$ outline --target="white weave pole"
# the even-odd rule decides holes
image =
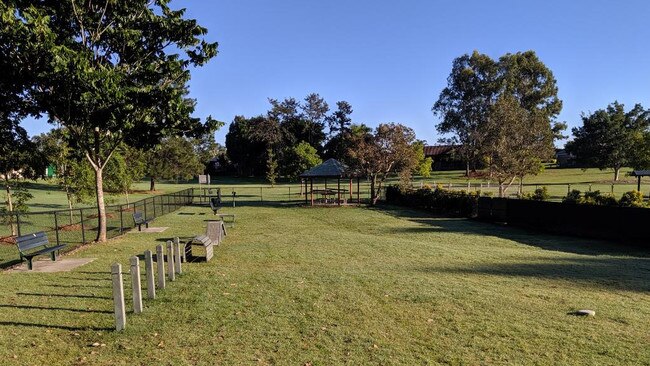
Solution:
[[[114,307],[115,325],[116,330],[119,331],[125,329],[126,321],[124,294],[122,272],[122,266],[118,263],[114,263],[111,267],[111,271],[113,290]]]
[[[140,275],[140,271],[139,258],[136,256],[132,256],[130,259],[130,270],[132,286],[133,304],[135,314],[141,314],[143,309],[142,301],[141,282]]]

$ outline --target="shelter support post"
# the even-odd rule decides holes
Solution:
[[[340,178],[337,178],[337,186],[338,202],[339,207],[341,204],[341,191]]]

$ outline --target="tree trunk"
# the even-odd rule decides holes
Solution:
[[[375,178],[373,175],[370,180],[370,204],[373,205],[374,203],[374,199],[373,201],[374,196],[375,182]]]
[[[104,198],[103,185],[103,168],[93,167],[95,171],[96,181],[96,194],[98,214],[98,231],[96,241],[99,242],[106,242],[107,238],[107,234],[106,215]]]
[[[68,203],[69,211],[69,220],[71,226],[73,223],[73,207],[72,196],[69,191],[67,187],[66,188],[66,195]]]
[[[470,177],[470,162],[471,161],[467,160],[466,165],[466,170],[465,175],[466,177]]]
[[[502,198],[504,197],[505,193],[505,189],[504,184],[503,182],[499,182],[499,197]]]
[[[519,197],[521,197],[523,193],[523,178],[520,178],[519,180],[518,193]]]
[[[8,178],[8,173],[5,173],[5,186],[7,198],[7,208],[10,216],[11,215],[13,210],[13,205],[11,191],[10,183]],[[12,236],[16,236],[17,235],[17,231],[16,224],[13,220],[13,216],[11,216],[9,218],[11,228],[11,232]]]
[[[127,206],[130,204],[129,199],[129,191],[127,188],[125,191],[126,198],[126,202]]]
[[[154,191],[155,189],[155,181],[153,177],[150,177],[150,191]]]
[[[614,167],[614,172],[615,176],[614,180],[617,181],[619,180],[620,169],[621,169],[620,167],[616,167],[615,169]]]

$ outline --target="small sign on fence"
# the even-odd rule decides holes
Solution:
[[[199,175],[199,184],[210,184],[210,175]]]

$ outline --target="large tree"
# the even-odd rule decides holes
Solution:
[[[528,110],[522,106],[518,99],[509,93],[501,95],[492,107],[489,120],[484,127],[485,141],[482,151],[487,160],[490,172],[499,184],[499,196],[503,197],[516,178],[522,179],[526,174],[538,174],[542,168],[542,161],[552,158],[554,151],[553,139],[554,135],[553,129],[542,113]]]
[[[466,174],[469,174],[470,165],[483,158],[482,154],[486,144],[491,143],[487,139],[487,128],[497,100],[506,95],[515,99],[521,108],[537,118],[542,118],[552,131],[554,138],[562,138],[561,132],[566,128],[566,124],[555,121],[563,106],[557,95],[558,91],[555,79],[550,69],[531,51],[507,54],[495,61],[488,56],[475,52],[471,55],[463,55],[455,60],[448,81],[448,85],[441,93],[433,108],[434,112],[443,118],[437,127],[438,131],[445,134],[451,134],[450,142],[460,144],[458,152],[467,162]]]
[[[185,180],[190,179],[204,172],[205,166],[200,160],[199,156],[193,148],[191,140],[181,137],[171,137],[162,141],[160,145],[148,151],[146,167],[146,174],[150,179],[150,190],[155,191],[155,182],[160,179],[177,180],[181,179]]]
[[[618,181],[621,168],[630,164],[643,165],[642,158],[638,155],[639,147],[644,147],[643,140],[639,140],[639,136],[643,136],[648,127],[648,114],[639,103],[633,109],[626,113],[623,103],[614,102],[605,109],[598,110],[591,114],[582,116],[583,126],[573,128],[574,140],[567,143],[566,149],[576,156],[577,163],[586,167],[593,166],[602,169],[614,169],[614,180]]]
[[[190,76],[189,67],[203,65],[216,54],[216,43],[207,43],[202,37],[208,32],[193,19],[186,19],[184,10],[175,10],[169,7],[169,1],[125,0],[83,1],[79,0],[31,2],[14,0],[3,2],[3,21],[11,26],[28,29],[27,35],[16,43],[0,47],[13,47],[12,63],[19,69],[34,65],[29,71],[36,77],[31,93],[41,111],[46,113],[51,121],[58,123],[68,129],[84,152],[95,173],[96,191],[99,225],[97,241],[106,241],[106,220],[103,187],[103,171],[115,150],[124,142],[131,146],[144,147],[156,145],[164,136],[174,134],[199,135],[215,126],[211,123],[202,124],[197,118],[191,118],[196,103],[187,97],[187,86]],[[31,54],[34,47],[38,50],[35,60],[25,59],[25,54]]]
[[[442,119],[437,126],[438,132],[452,136],[446,142],[459,145],[457,152],[466,162],[466,175],[469,176],[471,166],[479,160],[483,135],[482,130],[488,119],[489,111],[499,89],[498,76],[498,63],[488,56],[475,51],[471,55],[467,54],[460,56],[453,61],[452,69],[447,81],[448,85],[443,90],[431,110]]]
[[[354,145],[350,150],[350,154],[354,161],[353,167],[363,173],[370,179],[371,205],[375,205],[380,196],[384,181],[390,174],[404,170],[409,171],[414,169],[419,163],[414,145],[416,142],[414,130],[401,124],[389,123],[391,124],[380,124],[374,132],[356,136]]]

